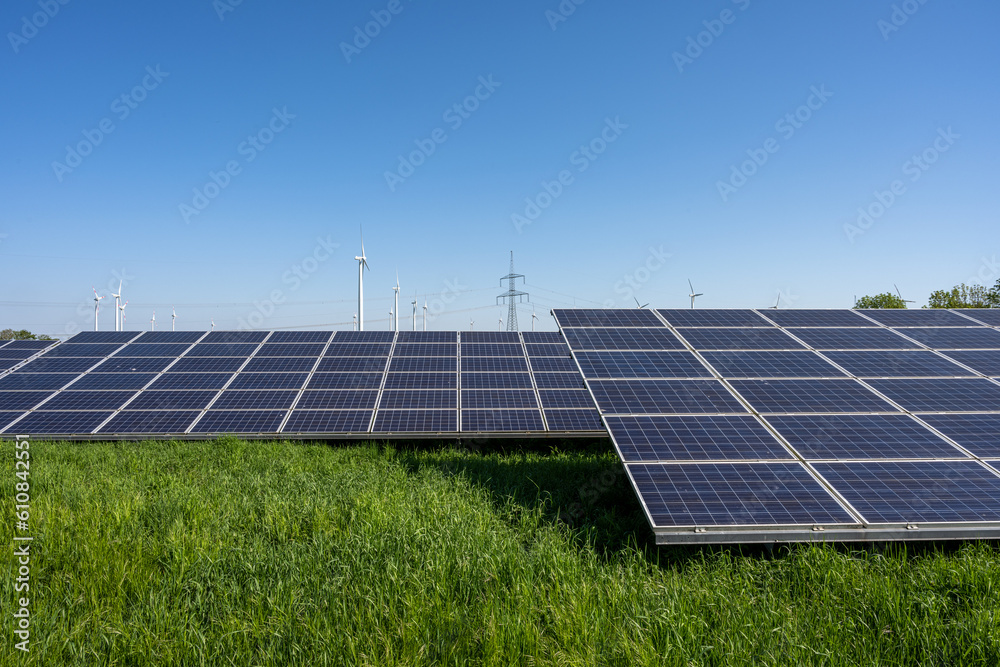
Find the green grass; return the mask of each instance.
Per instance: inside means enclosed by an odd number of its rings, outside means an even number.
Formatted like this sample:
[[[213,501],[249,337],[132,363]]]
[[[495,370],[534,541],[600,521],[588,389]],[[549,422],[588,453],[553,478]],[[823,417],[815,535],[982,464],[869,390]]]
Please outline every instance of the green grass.
[[[1000,553],[994,543],[857,550],[803,546],[765,550],[657,548],[616,458],[604,444],[582,452],[472,451],[446,446],[398,449],[369,445],[254,443],[226,439],[214,442],[32,443],[32,651],[27,658],[13,649],[13,561],[3,582],[2,664],[71,665],[583,665],[1000,664]],[[13,444],[4,442],[1,496],[8,527],[13,523]]]

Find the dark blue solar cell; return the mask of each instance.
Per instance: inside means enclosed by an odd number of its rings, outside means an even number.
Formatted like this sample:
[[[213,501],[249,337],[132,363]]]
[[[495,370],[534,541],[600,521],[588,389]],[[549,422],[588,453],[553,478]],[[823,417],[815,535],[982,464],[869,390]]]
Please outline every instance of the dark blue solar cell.
[[[378,405],[380,410],[392,410],[396,409],[411,410],[434,409],[453,409],[458,407],[458,396],[456,390],[385,390]]]
[[[568,388],[568,389],[577,388],[581,389],[586,387],[582,377],[579,373],[534,373],[533,375],[536,385],[539,389]]]
[[[664,327],[663,323],[658,319],[653,311],[641,309],[556,309],[552,311],[560,327]]]
[[[116,356],[108,359],[94,370],[95,373],[145,372],[152,373],[157,373],[162,371],[176,360],[170,358],[148,357],[143,358],[131,357],[122,357]]]
[[[457,373],[388,373],[386,377],[385,389],[454,389],[458,387]]]
[[[17,350],[17,349],[6,351],[0,349],[0,358],[17,362],[22,361],[38,353],[38,350]]]
[[[544,411],[547,424],[549,431],[572,432],[578,431],[597,432],[606,432],[597,410],[571,409],[552,409]]]
[[[1,431],[19,417],[26,413],[22,411],[0,411],[0,431]]]
[[[316,343],[312,344],[294,343],[275,343],[267,342],[261,346],[255,356],[260,357],[317,357],[323,353],[325,345]]]
[[[122,411],[117,414],[97,432],[104,434],[131,434],[135,433],[152,434],[180,434],[185,432],[190,425],[199,415],[200,411]]]
[[[275,331],[267,340],[268,343],[325,343],[329,341],[335,332],[330,331]]]
[[[396,339],[397,343],[457,343],[457,332],[453,331],[399,331]]]
[[[212,344],[203,342],[196,345],[189,350],[185,355],[187,357],[240,357],[245,358],[250,356],[258,348],[258,344],[241,344],[237,343],[227,344]]]
[[[697,350],[754,350],[803,349],[802,345],[777,328],[686,328],[679,333]]]
[[[462,357],[462,370],[469,372],[528,372],[528,367],[527,360],[523,357],[509,356],[511,357]],[[572,361],[568,356],[567,360]]]
[[[988,308],[990,309],[978,308],[973,309],[959,309],[954,312],[975,320],[980,323],[992,326],[1000,326],[1000,309]],[[966,323],[971,323],[968,319]]]
[[[458,350],[458,344],[442,343],[407,343],[405,344],[397,344],[393,350],[393,357],[414,356],[438,356],[453,357],[457,356]]]
[[[306,390],[296,406],[296,410],[374,410],[378,394],[378,390]]]
[[[191,431],[196,433],[239,434],[276,433],[287,412],[283,410],[273,410],[255,411],[251,410],[233,411],[222,411],[208,410]]]
[[[328,346],[325,356],[330,357],[364,356],[373,357],[388,357],[392,348],[392,343],[351,343],[341,344],[335,342]]]
[[[107,356],[119,349],[123,345],[111,343],[112,344],[62,344],[46,352],[46,358],[65,357],[102,357]]]
[[[847,350],[864,349],[922,349],[919,344],[906,340],[889,329],[879,328],[852,328],[830,329],[817,328],[809,329],[789,329],[788,331],[814,349],[836,350],[841,349]]]
[[[85,375],[72,385],[72,390],[136,390],[141,389],[151,382],[157,375],[152,373],[95,373]]]
[[[287,434],[298,433],[363,433],[368,431],[372,416],[372,410],[305,410],[295,409],[291,414],[281,433]]]
[[[383,373],[317,373],[313,374],[307,385],[307,389],[377,389],[382,384]]]
[[[150,385],[148,389],[159,390],[175,389],[206,390],[216,390],[221,389],[233,375],[228,373],[165,373],[158,378]]]
[[[685,351],[602,351],[598,352],[578,352],[576,356],[585,377],[590,378],[687,378],[712,377],[711,373],[692,353]],[[538,370],[536,363],[540,359],[532,359],[532,367]]]
[[[310,372],[317,363],[319,357],[256,357],[250,359],[243,371],[247,373],[279,373]]]
[[[710,363],[721,376],[728,378],[783,378],[832,377],[844,377],[844,374],[813,351],[705,351],[702,356]]]
[[[886,326],[902,327],[966,326],[970,324],[969,320],[943,309],[868,309],[856,311]]]
[[[898,333],[914,339],[927,346],[938,349],[1000,349],[1000,330],[986,327],[972,327],[968,328],[916,328],[898,329]]]
[[[232,390],[226,390],[221,393],[216,401],[211,406],[213,410],[258,410],[287,409],[291,407],[298,395],[296,391],[281,390],[277,391],[271,390],[254,390],[250,391]]]
[[[657,311],[666,318],[674,327],[773,327],[772,323],[753,310],[705,309],[662,309]]]
[[[467,343],[463,340],[461,347],[461,354],[463,358],[468,357],[503,357],[501,356],[514,357],[524,357],[524,350],[520,344],[504,343]]]
[[[124,344],[134,339],[139,336],[140,332],[111,332],[98,331],[94,332],[81,332],[64,342],[71,344],[114,343],[118,345]]]
[[[189,349],[190,345],[186,343],[174,344],[153,344],[133,343],[119,351],[118,356],[139,357],[176,357],[182,354]]]
[[[54,340],[13,340],[4,345],[4,350],[23,349],[28,349],[38,351],[50,347],[58,342]]]
[[[218,392],[212,391],[165,390],[157,391],[148,390],[143,392],[134,400],[126,406],[126,410],[145,410],[149,411],[162,410],[200,410],[206,408],[216,396]]]
[[[647,509],[653,525],[657,527],[826,525],[835,524],[856,524],[856,520],[798,463],[699,463],[695,464],[631,464],[626,467]]]
[[[559,357],[536,357],[531,360],[531,366],[533,371],[548,372],[578,372],[578,368],[575,361],[571,358]]]
[[[461,341],[463,345],[467,343],[511,343],[520,345],[520,338],[518,332],[498,331],[474,331],[464,332],[461,332]],[[558,340],[562,340],[561,336],[556,332],[555,334]]]
[[[0,359],[0,370],[6,370],[12,368],[18,364],[21,360],[11,359]]]
[[[43,356],[28,363],[19,370],[19,372],[30,373],[82,373],[104,360],[104,358],[92,357],[74,357],[48,358]]]
[[[38,409],[55,411],[70,410],[114,410],[119,408],[136,394],[131,391],[65,391],[58,394]]]
[[[746,409],[726,388],[722,383],[714,380],[594,380],[589,383],[598,407],[605,414],[622,414],[745,413]]]
[[[873,380],[866,381],[877,390],[899,404],[906,410],[913,412],[984,412],[1000,410],[1000,386],[984,378],[952,379],[937,379]]]
[[[23,419],[7,427],[4,433],[24,435],[76,435],[89,434],[114,412],[75,411],[69,412],[50,412],[38,411],[30,414]]]
[[[209,333],[201,342],[206,343],[233,344],[250,343],[259,343],[264,341],[268,336],[269,332],[263,331],[215,331]]]
[[[786,310],[771,309],[760,312],[763,316],[780,326],[788,327],[871,327],[873,322],[861,316],[855,310],[839,310],[801,309]]]
[[[7,411],[21,411],[31,409],[53,394],[55,392],[47,391],[0,391],[0,410]]]
[[[534,344],[565,344],[562,334],[557,332],[522,332],[522,336],[525,343],[529,345]]]
[[[531,375],[527,373],[470,373],[462,372],[462,388],[467,389],[523,389],[532,388]]]
[[[456,357],[393,357],[390,363],[389,370],[395,372],[457,372],[458,361]]]
[[[580,408],[595,409],[594,401],[586,390],[555,389],[557,390],[540,390],[539,395],[542,407],[546,409],[555,408]]]
[[[29,373],[15,372],[0,378],[0,390],[24,390],[28,391],[35,390],[39,391],[60,389],[80,376],[77,374]]]
[[[310,375],[306,373],[244,373],[237,375],[227,389],[301,389]]]
[[[543,432],[545,428],[541,414],[538,410],[528,410],[524,409],[516,410],[488,410],[462,409],[462,432],[525,432],[532,431]]]
[[[662,416],[606,417],[608,429],[624,461],[709,461],[766,459],[789,460],[794,457],[759,421],[750,415],[724,416]]]
[[[903,523],[985,521],[1000,521],[1000,477],[987,468],[974,461],[888,462],[861,461],[837,463],[815,463],[814,467],[869,523]]]
[[[828,351],[823,354],[856,377],[919,377],[972,375],[968,371],[931,351],[921,350],[899,350],[871,351]]]
[[[145,344],[150,343],[186,343],[190,345],[205,336],[207,332],[199,331],[159,331],[157,332],[146,332],[142,335],[141,342]]]
[[[606,329],[593,329],[577,328],[563,330],[564,335],[572,350],[679,350],[685,349],[683,344],[668,329],[638,328]]]
[[[440,433],[454,433],[458,431],[457,424],[458,419],[457,410],[379,410],[376,415],[373,432]]]
[[[778,431],[805,459],[924,458],[956,458],[965,456],[962,452],[907,415],[894,414],[890,415],[872,415],[772,416],[767,419]]]
[[[386,365],[388,361],[388,357],[324,357],[316,368],[317,372],[373,372],[382,373],[385,369]]]
[[[974,350],[970,351],[951,351],[943,352],[946,356],[959,362],[973,369],[978,372],[992,377],[996,377],[1000,376],[1000,351],[996,350]]]
[[[391,343],[395,337],[395,332],[389,331],[337,331],[333,340],[334,344],[347,343]]]
[[[937,414],[935,415],[922,415],[921,419],[977,456],[982,457],[1000,457],[1000,414],[953,414],[949,415]]]
[[[730,383],[750,404],[756,411],[764,413],[892,412],[898,410],[855,380],[819,380],[805,379],[801,380],[734,380]]]
[[[238,371],[246,362],[246,358],[238,357],[181,357],[167,371],[171,373],[200,373],[204,372],[231,373]]]
[[[534,391],[529,389],[463,390],[461,396],[463,409],[523,409],[538,408],[538,403]]]
[[[569,347],[564,342],[558,345],[552,344],[526,344],[527,353],[529,357],[569,357],[571,354]]]

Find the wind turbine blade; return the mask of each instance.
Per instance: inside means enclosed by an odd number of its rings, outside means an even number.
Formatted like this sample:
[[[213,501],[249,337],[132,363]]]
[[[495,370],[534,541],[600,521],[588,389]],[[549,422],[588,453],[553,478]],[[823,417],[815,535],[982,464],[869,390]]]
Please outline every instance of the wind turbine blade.
[[[691,290],[691,293],[695,292],[694,291],[692,282],[689,278],[689,286]]]

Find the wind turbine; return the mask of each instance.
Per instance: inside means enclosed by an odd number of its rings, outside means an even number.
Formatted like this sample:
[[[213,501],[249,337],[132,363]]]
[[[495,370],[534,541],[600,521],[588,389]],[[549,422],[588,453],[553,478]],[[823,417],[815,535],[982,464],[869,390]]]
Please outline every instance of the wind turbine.
[[[364,331],[363,295],[363,275],[364,269],[368,268],[363,242],[363,232],[361,238],[361,255],[354,258],[359,262],[358,304],[358,323],[359,331]]]
[[[356,312],[353,316],[353,330],[357,332],[358,322],[358,316]]]
[[[894,285],[894,289],[895,288],[900,299],[904,304],[909,303],[913,303],[913,301],[911,300],[907,300],[903,299],[899,290],[895,283]]]
[[[428,307],[427,305],[426,298],[425,297],[425,302],[423,306],[423,330],[426,331],[427,327],[427,311]]]
[[[689,278],[689,286],[691,289],[691,294],[688,295],[691,299],[691,309],[693,309],[695,304],[695,300],[698,296],[702,296],[704,293],[695,293],[692,283]]]
[[[474,320],[470,319],[470,331],[473,331],[474,329],[474,324],[475,324]]]
[[[95,288],[93,288],[94,293],[95,309],[95,327],[94,332],[98,331],[98,322],[99,304],[101,299],[105,298],[105,296],[98,296]]]
[[[415,294],[413,301],[411,302],[413,307],[412,312],[412,331],[416,331],[417,302],[416,295]]]
[[[152,314],[151,323],[151,331],[155,331],[155,309]]]
[[[538,318],[535,312],[533,311],[532,315],[532,319],[531,330],[533,333],[535,330],[535,322]]]
[[[498,331],[502,331],[503,326],[503,322],[502,315],[498,320]]]
[[[637,298],[633,297],[634,301],[636,302],[637,306],[638,309],[642,309],[648,307],[649,303],[644,304],[640,304]]]
[[[394,304],[395,318],[393,322],[393,331],[399,331],[399,324],[398,320],[399,316],[399,289],[400,291],[398,276],[398,270],[397,272],[397,279],[395,287],[393,288],[394,292]]]
[[[214,331],[214,327],[215,327],[214,323],[214,319],[215,318],[211,319],[211,331],[215,332]]]
[[[175,331],[175,321],[177,316],[176,315],[175,309],[172,305],[172,323],[171,332]]]
[[[125,331],[126,319],[125,313],[125,309],[128,305],[128,301],[125,301],[120,307],[119,309],[121,313],[121,331]]]
[[[389,314],[389,322],[390,330],[392,330],[393,318],[394,313],[392,309],[390,309]]]
[[[774,306],[768,307],[771,309],[778,309],[778,308],[780,301],[780,296],[781,296],[780,292],[779,292]]]
[[[120,331],[122,328],[120,324],[120,319],[119,319],[121,307],[122,283],[120,279],[120,283],[118,293],[113,293],[112,295],[115,299],[115,331]]]

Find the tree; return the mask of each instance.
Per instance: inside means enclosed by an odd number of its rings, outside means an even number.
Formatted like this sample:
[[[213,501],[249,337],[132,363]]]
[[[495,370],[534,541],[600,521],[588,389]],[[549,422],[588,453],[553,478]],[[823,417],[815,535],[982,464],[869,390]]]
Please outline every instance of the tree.
[[[899,295],[888,293],[879,294],[872,296],[867,295],[857,300],[854,307],[857,309],[885,309],[896,308],[894,309],[906,308],[906,304]]]
[[[16,331],[8,328],[0,331],[0,340],[35,340],[36,336],[29,331],[23,330]]]
[[[989,308],[994,304],[997,294],[997,286],[990,291],[983,285],[976,285],[968,286],[963,283],[949,290],[936,290],[930,295],[927,308]]]

